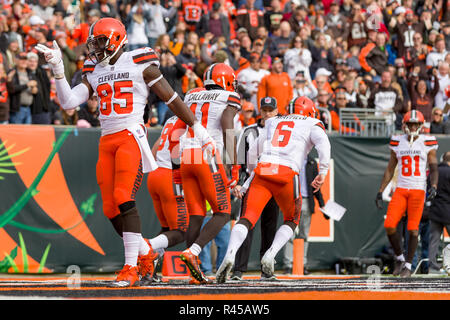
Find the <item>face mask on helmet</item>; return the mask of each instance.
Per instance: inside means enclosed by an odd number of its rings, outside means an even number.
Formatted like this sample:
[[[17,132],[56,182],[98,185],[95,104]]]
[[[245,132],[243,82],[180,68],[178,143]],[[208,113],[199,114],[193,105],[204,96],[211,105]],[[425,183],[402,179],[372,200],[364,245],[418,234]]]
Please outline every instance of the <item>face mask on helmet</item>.
[[[410,145],[413,142],[415,137],[419,136],[421,130],[423,126],[423,123],[415,122],[408,122],[404,124],[404,131],[410,138]]]
[[[105,36],[94,37],[90,36],[87,41],[88,54],[90,59],[97,63],[101,65],[106,66],[117,51],[111,50],[109,44],[110,40]]]

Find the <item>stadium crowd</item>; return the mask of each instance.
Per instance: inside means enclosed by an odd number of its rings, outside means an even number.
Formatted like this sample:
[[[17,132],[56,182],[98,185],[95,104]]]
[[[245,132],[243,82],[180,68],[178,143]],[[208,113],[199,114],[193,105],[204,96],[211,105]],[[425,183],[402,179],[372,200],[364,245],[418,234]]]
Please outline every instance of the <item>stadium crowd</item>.
[[[426,121],[425,129],[434,134],[450,134],[450,77],[450,0],[415,0],[217,0],[208,1],[188,0],[121,0],[117,1],[105,0],[2,0],[0,6],[0,123],[45,124],[77,125],[81,127],[99,126],[97,104],[95,97],[75,110],[65,111],[61,109],[55,91],[53,76],[42,55],[33,48],[39,43],[51,46],[55,39],[63,52],[66,78],[72,86],[81,82],[83,64],[87,56],[85,44],[90,26],[101,17],[116,17],[126,25],[128,36],[128,50],[150,45],[159,54],[161,72],[181,98],[189,90],[202,85],[203,71],[214,62],[226,62],[236,71],[242,103],[242,110],[235,120],[235,127],[239,129],[255,122],[259,116],[258,102],[261,97],[272,96],[278,100],[278,112],[285,115],[288,102],[294,97],[304,95],[312,99],[321,110],[321,120],[333,130],[350,133],[356,129],[342,127],[339,117],[340,108],[365,108],[392,114],[396,129],[401,129],[401,119],[408,110],[417,109],[423,113]],[[170,114],[168,107],[154,95],[149,100],[149,126],[163,125]]]

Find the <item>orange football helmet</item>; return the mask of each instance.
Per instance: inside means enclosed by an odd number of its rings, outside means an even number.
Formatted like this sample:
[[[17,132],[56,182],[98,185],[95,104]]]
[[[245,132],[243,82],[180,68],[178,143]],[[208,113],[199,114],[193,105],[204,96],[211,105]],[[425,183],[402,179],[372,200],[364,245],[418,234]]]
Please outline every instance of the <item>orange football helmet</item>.
[[[403,120],[403,128],[404,132],[410,136],[411,138],[419,135],[425,121],[423,114],[420,111],[416,110],[411,110],[404,115]],[[412,124],[416,124],[413,128]]]
[[[236,75],[233,69],[229,66],[223,63],[215,63],[208,67],[204,73],[203,80],[205,87],[209,85],[217,85],[227,91],[235,91],[237,87]]]
[[[112,57],[128,42],[125,26],[119,20],[112,18],[103,18],[92,24],[89,30],[89,35],[86,43],[87,45],[89,58],[96,64],[107,65]]]
[[[289,114],[297,114],[309,117],[315,118],[316,116],[317,110],[313,101],[310,99],[304,96],[300,97],[299,97],[292,99],[287,108],[288,115]]]

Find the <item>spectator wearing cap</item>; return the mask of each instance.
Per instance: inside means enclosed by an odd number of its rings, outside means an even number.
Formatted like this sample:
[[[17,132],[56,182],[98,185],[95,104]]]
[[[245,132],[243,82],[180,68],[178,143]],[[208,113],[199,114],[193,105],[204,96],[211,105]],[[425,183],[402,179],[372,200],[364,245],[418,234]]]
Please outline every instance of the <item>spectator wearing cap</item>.
[[[256,123],[256,118],[254,117],[255,109],[254,105],[251,102],[247,101],[243,101],[241,111],[238,116],[238,122],[239,120],[238,126],[234,129],[241,129]]]
[[[33,79],[36,80],[38,89],[34,96],[33,102],[30,107],[31,109],[32,120],[32,124],[52,124],[51,120],[50,93],[50,81],[45,70],[38,63],[39,59],[37,54],[33,52],[29,52],[27,55],[28,61],[28,68],[30,71]]]
[[[264,26],[265,26],[267,30],[271,30],[274,27],[279,27],[280,24],[283,18],[283,14],[281,6],[281,1],[279,0],[271,0],[270,3],[270,7],[265,11],[264,16]]]
[[[271,71],[269,75],[264,76],[259,84],[258,89],[257,97],[258,101],[267,96],[273,97],[276,99],[278,107],[278,113],[283,115],[287,113],[286,108],[293,96],[293,87],[289,75],[285,72],[283,72],[283,63],[281,58],[277,57],[273,59]]]
[[[432,119],[430,125],[430,134],[450,134],[450,119],[445,120],[444,122],[443,112],[444,111],[437,107],[432,108],[432,116],[431,114]]]
[[[317,96],[318,92],[314,85],[311,82],[311,81],[306,78],[303,71],[298,71],[296,77],[294,78],[293,85],[294,86],[293,91],[293,98],[304,96],[308,97],[309,99],[314,100]]]
[[[13,124],[32,124],[31,110],[30,107],[32,105],[34,97],[38,90],[37,81],[33,79],[33,76],[31,72],[28,68],[27,54],[24,52],[17,55],[16,67],[8,73],[7,89],[10,100],[10,118],[9,122]]]
[[[201,17],[197,30],[202,38],[207,33],[211,33],[214,37],[213,39],[217,40],[220,37],[224,37],[228,46],[230,43],[230,31],[231,27],[229,21],[228,16],[221,12],[221,5],[219,2],[215,2],[212,6],[212,11],[205,14]]]
[[[320,91],[322,89],[326,90],[329,93],[333,93],[333,90],[329,82],[329,78],[332,74],[333,73],[324,68],[319,68],[316,73],[316,77],[315,78],[312,82],[315,87]]]
[[[376,42],[371,42],[366,45],[361,51],[359,59],[360,64],[363,70],[375,77],[376,76],[380,76],[383,71],[388,63],[388,59],[386,47],[386,35],[382,32],[376,34]]]
[[[255,124],[248,126],[242,130],[237,140],[237,149],[236,151],[238,164],[241,164],[241,172],[239,181],[234,190],[239,191],[244,182],[250,175],[249,166],[255,165],[256,155],[249,152],[251,146],[256,140],[263,129],[267,119],[277,116],[277,101],[272,97],[263,97],[260,102],[260,108],[261,116]],[[270,246],[275,236],[279,211],[276,201],[272,198],[267,204],[262,211],[260,223],[261,231],[261,244],[259,252],[261,257]],[[233,273],[230,279],[238,280],[242,280],[242,274],[247,271],[247,267],[252,245],[253,233],[253,229],[251,229],[243,243],[236,254],[236,258]],[[260,279],[264,279],[264,274],[262,274]]]
[[[97,21],[99,20],[101,15],[99,10],[97,9],[90,9],[87,13],[86,22],[83,22],[76,26],[72,32],[71,37],[73,39],[79,44],[77,45],[85,46],[85,44],[89,35],[89,30],[91,25],[92,25]]]
[[[253,105],[257,106],[257,97],[259,84],[262,78],[271,73],[268,71],[260,68],[260,55],[256,53],[251,53],[249,58],[250,66],[240,71],[237,77],[237,80],[243,91],[251,97],[250,100],[253,104]]]
[[[312,62],[311,52],[309,50],[305,45],[303,40],[298,34],[291,39],[290,48],[286,52],[284,56],[284,60],[285,68],[288,74],[293,81],[299,71],[303,71],[304,77],[309,81],[311,81],[311,77],[310,75],[309,68]]]
[[[316,71],[320,69],[325,69],[329,71],[329,72],[334,71],[333,64],[334,59],[334,55],[332,50],[329,46],[329,41],[327,41],[327,36],[323,33],[319,33],[313,46],[310,47],[311,54],[312,58],[312,62],[310,66],[310,73],[312,78],[315,79],[316,75]]]
[[[406,49],[413,46],[413,36],[417,33],[422,34],[426,34],[428,31],[426,27],[424,22],[415,22],[415,16],[413,10],[409,8],[405,8],[405,22],[397,21],[393,20],[395,25],[394,27],[391,26],[392,30],[397,36],[397,42],[398,56],[403,57],[405,54]]]
[[[252,50],[252,52],[254,52],[258,53],[261,57],[264,55],[265,49],[265,44],[264,40],[258,38],[253,41]]]
[[[25,51],[27,51],[38,43],[37,38],[38,37],[37,32],[43,28],[45,24],[45,22],[43,19],[36,15],[30,17],[29,22],[29,26],[24,26],[22,29],[25,35],[24,38],[24,43]]]
[[[51,3],[51,0],[39,0],[37,4],[36,5],[32,5],[32,9],[35,14],[45,21],[50,20],[52,17],[54,12],[54,8]]]
[[[422,113],[424,117],[426,122],[430,123],[432,119],[432,110],[434,106],[435,97],[439,90],[439,82],[437,78],[437,70],[435,70],[434,83],[436,84],[432,90],[428,90],[426,80],[419,78],[418,73],[419,67],[416,67],[416,69],[410,76],[408,82],[408,88],[409,94],[411,101],[412,109],[418,110]]]
[[[433,49],[427,56],[426,60],[426,64],[429,69],[433,68],[437,68],[439,64],[439,61],[444,61],[446,56],[449,53],[446,49],[445,39],[443,35],[438,35],[436,38]]]
[[[368,107],[376,110],[377,114],[385,116],[387,120],[391,123],[395,122],[396,128],[397,130],[401,130],[401,125],[404,113],[407,113],[407,108],[401,99],[398,91],[392,87],[392,76],[389,70],[385,69],[381,75],[381,84],[373,90],[369,99],[368,103]],[[390,115],[392,111],[395,115]]]
[[[339,12],[340,9],[338,1],[334,0],[330,7],[330,11],[326,17],[326,24],[328,28],[331,32],[334,39],[338,39],[339,38],[343,39],[347,39],[348,35],[348,25],[347,18]]]
[[[241,51],[240,44],[239,40],[235,39],[231,39],[230,45],[227,49],[228,57],[230,66],[235,70],[236,77],[238,75],[240,71],[246,68],[250,65],[248,60],[241,55]]]
[[[256,38],[257,28],[264,25],[264,15],[263,11],[255,7],[255,0],[247,0],[245,6],[237,10],[236,16],[236,20],[237,28],[244,28],[247,30],[248,34],[253,41]]]
[[[289,48],[291,41],[293,37],[290,24],[286,21],[282,21],[280,25],[280,36],[275,36],[270,39],[269,51],[269,55],[273,58],[277,56],[282,57],[286,52]]]

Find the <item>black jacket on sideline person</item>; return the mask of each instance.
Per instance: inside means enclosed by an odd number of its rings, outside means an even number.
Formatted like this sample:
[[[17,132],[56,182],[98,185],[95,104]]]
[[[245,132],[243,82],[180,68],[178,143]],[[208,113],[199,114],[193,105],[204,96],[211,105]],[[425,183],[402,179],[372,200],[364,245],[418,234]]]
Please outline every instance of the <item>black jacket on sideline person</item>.
[[[13,112],[18,112],[20,109],[20,101],[21,97],[20,96],[22,91],[27,90],[28,90],[28,88],[27,84],[25,84],[21,85],[19,79],[18,73],[16,67],[16,71],[11,81],[7,83],[7,90],[9,94],[10,102],[10,113]],[[28,68],[27,71],[29,80],[35,80],[30,70]]]
[[[314,179],[318,174],[318,166],[316,160],[309,154],[308,153],[306,166],[305,170],[308,195],[308,203],[311,213],[314,213],[315,205],[314,197],[318,200],[319,206],[322,207],[325,205],[323,197],[320,189],[315,193],[313,193],[313,188],[311,184]]]
[[[450,224],[450,166],[445,162],[441,162],[438,167],[439,176],[436,196],[431,205],[429,211],[429,219],[445,225]]]
[[[37,114],[50,111],[50,81],[45,70],[42,67],[38,66],[35,72],[36,73],[32,73],[32,79],[37,81],[38,85],[38,93],[34,97],[33,102],[31,106],[31,114]]]

